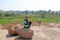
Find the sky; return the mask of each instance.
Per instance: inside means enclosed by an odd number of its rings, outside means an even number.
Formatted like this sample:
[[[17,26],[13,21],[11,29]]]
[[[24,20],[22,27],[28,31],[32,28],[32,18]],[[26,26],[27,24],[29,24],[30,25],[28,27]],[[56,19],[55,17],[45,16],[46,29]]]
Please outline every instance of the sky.
[[[35,10],[33,11],[40,10],[49,10],[50,9],[55,11],[59,11],[60,9],[60,0],[0,0],[0,10],[6,10],[4,11],[11,10],[23,10],[21,11],[28,10]]]

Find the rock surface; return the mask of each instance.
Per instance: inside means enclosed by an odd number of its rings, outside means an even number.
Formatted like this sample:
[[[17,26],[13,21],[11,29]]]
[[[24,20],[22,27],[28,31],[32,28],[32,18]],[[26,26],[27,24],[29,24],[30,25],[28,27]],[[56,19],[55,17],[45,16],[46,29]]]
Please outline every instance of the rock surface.
[[[32,26],[31,29],[34,30],[34,34],[32,38],[33,39],[27,39],[19,38],[19,36],[15,36],[13,37],[9,35],[7,30],[0,30],[0,40],[60,40],[60,28],[53,28],[55,27],[51,28],[44,26]]]
[[[17,33],[19,34],[21,38],[32,38],[34,33],[34,31],[28,28],[20,28],[22,29],[17,29]]]

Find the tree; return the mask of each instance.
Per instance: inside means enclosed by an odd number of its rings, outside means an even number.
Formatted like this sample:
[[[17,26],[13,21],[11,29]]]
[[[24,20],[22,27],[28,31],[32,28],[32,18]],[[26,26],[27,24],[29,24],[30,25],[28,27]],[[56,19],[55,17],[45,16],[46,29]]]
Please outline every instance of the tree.
[[[4,18],[3,17],[3,12],[0,12],[0,19]]]
[[[6,17],[11,16],[11,13],[5,13],[5,15]]]

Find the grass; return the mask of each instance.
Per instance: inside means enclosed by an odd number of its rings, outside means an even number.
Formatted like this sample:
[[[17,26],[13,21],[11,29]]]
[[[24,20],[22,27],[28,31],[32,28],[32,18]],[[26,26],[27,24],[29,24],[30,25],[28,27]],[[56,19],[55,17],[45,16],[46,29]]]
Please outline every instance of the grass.
[[[60,22],[60,19],[58,18],[41,18],[40,20],[43,22]]]
[[[15,18],[6,18],[0,19],[0,24],[12,23],[21,23],[25,20],[24,19],[23,17],[17,18],[13,17]],[[60,18],[34,18],[32,17],[29,19],[33,21],[31,22],[36,22],[37,20],[41,20],[43,22],[60,22]]]

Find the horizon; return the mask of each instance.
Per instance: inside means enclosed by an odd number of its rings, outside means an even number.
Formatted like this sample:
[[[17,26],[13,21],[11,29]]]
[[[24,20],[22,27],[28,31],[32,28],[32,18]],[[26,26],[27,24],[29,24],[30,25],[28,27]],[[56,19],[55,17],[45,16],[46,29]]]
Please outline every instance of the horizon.
[[[14,11],[18,11],[16,10],[21,11],[29,10],[31,11],[34,10],[32,11],[44,10],[48,11],[49,9],[53,11],[60,11],[60,4],[59,6],[60,0],[0,0],[0,10],[7,11],[11,10]]]

